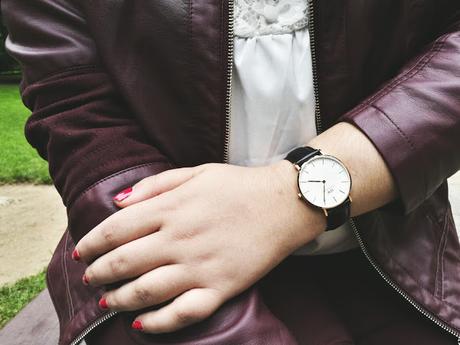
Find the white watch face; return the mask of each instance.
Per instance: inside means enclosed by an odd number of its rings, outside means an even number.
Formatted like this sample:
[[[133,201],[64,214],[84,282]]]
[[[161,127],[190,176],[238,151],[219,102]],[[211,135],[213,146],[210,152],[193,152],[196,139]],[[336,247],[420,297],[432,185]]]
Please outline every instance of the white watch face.
[[[351,188],[351,178],[348,171],[342,163],[334,157],[326,155],[320,155],[315,157],[302,164],[299,174],[299,187],[302,194],[309,202],[316,206],[323,208],[332,208],[337,206],[346,200],[349,195]]]

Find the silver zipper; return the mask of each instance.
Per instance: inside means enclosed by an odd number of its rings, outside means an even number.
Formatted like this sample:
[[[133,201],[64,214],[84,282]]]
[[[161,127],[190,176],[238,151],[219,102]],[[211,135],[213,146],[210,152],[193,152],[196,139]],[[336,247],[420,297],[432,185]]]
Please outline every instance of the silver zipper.
[[[230,132],[231,110],[232,80],[232,76],[234,52],[234,0],[228,0],[229,25],[228,26],[228,45],[227,68],[226,94],[225,113],[225,124],[224,147],[223,160],[227,163],[229,159],[229,144]],[[95,328],[118,313],[116,312],[110,312],[95,321],[89,326],[76,338],[72,341],[70,345],[78,345],[84,338],[88,334]]]
[[[317,72],[316,47],[315,35],[314,24],[314,0],[308,0],[308,28],[310,39],[310,44],[312,67],[312,79],[314,91],[315,113],[315,117],[316,131],[319,135],[322,131],[322,126],[320,113],[319,90],[319,86]]]
[[[84,338],[87,334],[89,334],[92,330],[118,313],[114,311],[107,314],[96,320],[81,333],[80,333],[78,337],[73,340],[70,344],[71,345],[76,345],[80,343]]]
[[[361,237],[353,218],[351,218],[349,222],[353,230],[362,251],[367,259],[383,279],[387,283],[399,294],[413,306],[417,310],[441,328],[446,331],[457,337],[458,343],[460,345],[460,332],[454,329],[428,311],[414,300],[414,299],[403,290],[380,268],[368,251]],[[313,83],[315,99],[315,120],[317,133],[320,134],[322,130],[320,107],[319,98],[319,88],[317,72],[316,47],[315,42],[314,17],[314,0],[308,0],[308,26],[310,38],[310,44],[312,65]]]
[[[229,142],[230,136],[231,114],[231,107],[232,85],[233,64],[234,54],[234,0],[228,0],[228,11],[229,15],[228,22],[228,44],[227,67],[227,75],[226,92],[225,115],[225,125],[224,144],[223,161],[228,164],[229,158]]]

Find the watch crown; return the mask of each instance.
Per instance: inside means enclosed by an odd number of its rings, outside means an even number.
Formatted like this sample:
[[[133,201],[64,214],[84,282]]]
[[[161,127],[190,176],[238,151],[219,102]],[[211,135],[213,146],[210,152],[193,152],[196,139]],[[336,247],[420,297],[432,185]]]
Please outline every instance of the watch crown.
[[[300,200],[302,198],[302,194],[300,193],[297,194],[299,198]]]

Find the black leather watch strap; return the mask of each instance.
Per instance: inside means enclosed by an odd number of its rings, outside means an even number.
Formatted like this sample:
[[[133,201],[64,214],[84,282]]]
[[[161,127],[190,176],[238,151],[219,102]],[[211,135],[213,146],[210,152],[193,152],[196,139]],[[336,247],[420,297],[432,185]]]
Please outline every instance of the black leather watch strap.
[[[328,215],[327,216],[327,224],[326,231],[333,230],[337,228],[346,222],[350,217],[350,200],[348,197],[343,203],[336,207],[327,210]]]
[[[310,158],[319,154],[321,154],[320,150],[307,146],[302,146],[304,147],[299,147],[294,149],[289,152],[285,158],[291,162],[300,166],[305,162],[309,160]]]

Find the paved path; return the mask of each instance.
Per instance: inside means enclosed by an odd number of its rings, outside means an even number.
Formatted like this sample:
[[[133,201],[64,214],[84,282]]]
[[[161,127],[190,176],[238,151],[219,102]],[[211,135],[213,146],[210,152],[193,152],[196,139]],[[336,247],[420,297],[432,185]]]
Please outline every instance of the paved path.
[[[38,272],[49,262],[53,251],[66,227],[66,219],[65,210],[57,193],[53,186],[13,185],[0,186],[0,286],[6,283],[13,282],[22,277],[28,276]],[[450,187],[449,191],[455,218],[460,232],[460,171],[449,180]]]
[[[20,278],[37,273],[46,267],[57,244],[65,229],[67,223],[65,209],[57,192],[53,186],[19,185],[6,185],[0,186],[0,285],[13,282]]]

